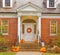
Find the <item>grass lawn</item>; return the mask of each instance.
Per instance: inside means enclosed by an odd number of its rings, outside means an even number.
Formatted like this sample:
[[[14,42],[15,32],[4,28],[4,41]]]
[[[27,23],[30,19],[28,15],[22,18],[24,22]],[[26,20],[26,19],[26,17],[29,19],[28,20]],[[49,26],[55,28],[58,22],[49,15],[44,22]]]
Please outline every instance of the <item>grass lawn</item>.
[[[60,55],[59,53],[45,53],[42,55]]]
[[[0,55],[15,55],[15,53],[13,52],[0,52]]]

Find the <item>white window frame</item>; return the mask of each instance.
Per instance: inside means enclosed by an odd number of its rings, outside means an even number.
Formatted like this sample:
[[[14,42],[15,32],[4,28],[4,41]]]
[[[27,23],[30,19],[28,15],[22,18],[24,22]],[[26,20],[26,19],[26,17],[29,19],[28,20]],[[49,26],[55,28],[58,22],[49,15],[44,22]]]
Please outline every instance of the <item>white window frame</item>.
[[[10,6],[5,6],[5,0],[2,0],[3,6],[3,7],[8,8],[9,7],[13,7],[13,0],[10,0]]]
[[[58,25],[58,22],[56,20],[56,34],[52,34],[51,31],[51,21],[53,21],[52,19],[50,22],[50,36],[57,36],[57,32],[58,28],[57,29]]]
[[[56,0],[54,0],[54,7],[49,7],[49,0],[47,0],[47,8],[56,8],[56,2],[55,4]]]
[[[9,21],[7,19],[8,23],[8,26],[7,24],[8,28],[8,33],[3,33],[2,31],[2,27],[1,30],[2,35],[8,35],[9,31]],[[1,27],[2,25],[2,21],[4,20],[1,20]]]

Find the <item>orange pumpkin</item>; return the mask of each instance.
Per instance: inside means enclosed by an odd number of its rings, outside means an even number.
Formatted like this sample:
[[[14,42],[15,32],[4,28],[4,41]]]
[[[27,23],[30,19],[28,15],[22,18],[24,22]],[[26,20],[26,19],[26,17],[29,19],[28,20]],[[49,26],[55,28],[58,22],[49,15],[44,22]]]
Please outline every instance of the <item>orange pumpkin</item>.
[[[21,49],[19,48],[21,47],[17,46],[13,48],[12,49],[13,52],[17,52]]]
[[[40,52],[46,52],[46,50],[47,52],[46,47],[42,47],[40,50]]]
[[[24,43],[24,39],[21,39],[20,43]]]

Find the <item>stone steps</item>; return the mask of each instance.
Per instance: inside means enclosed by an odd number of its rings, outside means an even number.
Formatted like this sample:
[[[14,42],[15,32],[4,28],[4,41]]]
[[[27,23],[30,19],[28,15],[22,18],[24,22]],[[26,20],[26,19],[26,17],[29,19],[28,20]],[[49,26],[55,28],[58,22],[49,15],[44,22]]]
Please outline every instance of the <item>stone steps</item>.
[[[20,51],[39,51],[41,46],[40,44],[32,43],[22,43],[24,44],[20,44]]]

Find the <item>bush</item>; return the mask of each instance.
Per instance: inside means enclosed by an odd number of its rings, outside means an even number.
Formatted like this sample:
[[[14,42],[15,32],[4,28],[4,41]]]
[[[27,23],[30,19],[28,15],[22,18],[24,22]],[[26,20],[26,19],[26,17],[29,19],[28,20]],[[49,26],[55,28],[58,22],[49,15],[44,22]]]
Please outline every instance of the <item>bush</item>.
[[[6,46],[0,46],[0,51],[4,52],[8,50],[8,47]]]
[[[60,48],[58,46],[54,46],[54,49],[55,53],[60,53]]]

